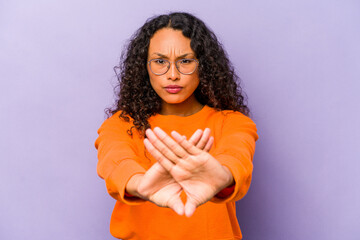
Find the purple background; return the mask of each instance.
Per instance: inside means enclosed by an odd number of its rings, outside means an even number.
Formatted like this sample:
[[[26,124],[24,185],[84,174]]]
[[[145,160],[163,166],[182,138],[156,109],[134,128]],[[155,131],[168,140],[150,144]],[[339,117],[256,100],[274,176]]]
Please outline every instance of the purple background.
[[[0,172],[0,239],[43,239],[66,240],[112,239],[108,229],[114,201],[106,192],[105,184],[96,174],[97,153],[94,146],[98,128],[104,119],[103,109],[113,102],[112,86],[115,80],[112,67],[117,64],[123,44],[148,17],[173,10],[190,11],[205,21],[220,39],[243,82],[260,136],[254,160],[254,175],[251,188],[247,196],[237,203],[239,221],[246,240],[359,239],[360,231],[360,132],[359,128],[360,120],[360,1],[313,1],[309,0],[283,1],[122,1],[16,1],[0,1],[0,145],[1,151]]]

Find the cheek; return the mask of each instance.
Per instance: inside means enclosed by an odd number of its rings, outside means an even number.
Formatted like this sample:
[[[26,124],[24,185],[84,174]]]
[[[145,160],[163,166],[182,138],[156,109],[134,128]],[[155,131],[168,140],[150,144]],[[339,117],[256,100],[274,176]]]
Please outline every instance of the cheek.
[[[161,85],[162,80],[160,76],[153,75],[149,75],[150,84],[154,91],[160,96],[162,93],[162,83]]]
[[[150,82],[151,85],[154,89],[159,88],[161,80],[160,82],[160,79],[156,76],[150,76],[149,74]]]
[[[189,80],[189,85],[190,85],[192,90],[195,90],[198,86],[200,84],[200,80],[199,80],[198,76],[196,76],[190,79]]]
[[[155,89],[159,82],[158,76],[155,75],[150,72],[149,68],[147,68],[148,72],[149,79],[151,86]]]

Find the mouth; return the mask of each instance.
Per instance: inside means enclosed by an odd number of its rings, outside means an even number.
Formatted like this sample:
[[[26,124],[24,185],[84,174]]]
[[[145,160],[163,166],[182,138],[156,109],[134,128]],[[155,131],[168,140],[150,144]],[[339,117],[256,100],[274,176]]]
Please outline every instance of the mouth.
[[[179,92],[183,89],[182,88],[181,86],[173,85],[168,85],[170,86],[166,86],[165,89],[168,93],[174,94]]]

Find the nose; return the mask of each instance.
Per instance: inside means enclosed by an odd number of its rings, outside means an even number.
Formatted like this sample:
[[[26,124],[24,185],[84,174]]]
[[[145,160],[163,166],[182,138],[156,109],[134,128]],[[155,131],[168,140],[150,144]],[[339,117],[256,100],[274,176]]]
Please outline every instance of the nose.
[[[170,68],[167,73],[167,77],[170,81],[171,80],[175,81],[180,79],[180,73],[175,65],[175,63],[171,63],[170,66]]]

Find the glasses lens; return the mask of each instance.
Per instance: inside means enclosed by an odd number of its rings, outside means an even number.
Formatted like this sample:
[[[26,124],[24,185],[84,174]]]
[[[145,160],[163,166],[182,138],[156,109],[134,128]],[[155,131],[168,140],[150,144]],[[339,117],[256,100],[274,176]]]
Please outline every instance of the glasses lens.
[[[169,62],[162,59],[154,59],[150,61],[150,68],[153,73],[159,75],[163,74],[168,70],[169,66]]]
[[[180,72],[184,74],[190,74],[194,72],[196,70],[197,64],[196,60],[192,59],[182,59],[178,61],[177,62],[177,66]]]

